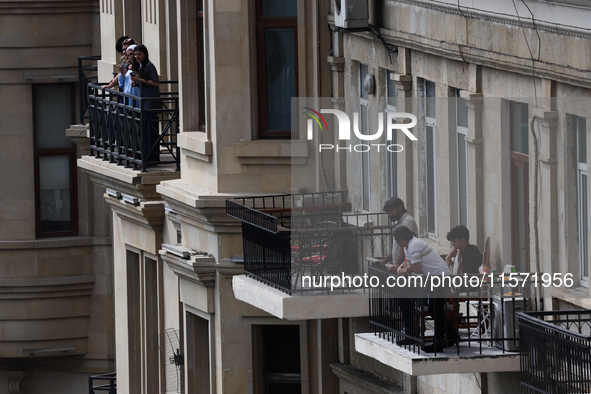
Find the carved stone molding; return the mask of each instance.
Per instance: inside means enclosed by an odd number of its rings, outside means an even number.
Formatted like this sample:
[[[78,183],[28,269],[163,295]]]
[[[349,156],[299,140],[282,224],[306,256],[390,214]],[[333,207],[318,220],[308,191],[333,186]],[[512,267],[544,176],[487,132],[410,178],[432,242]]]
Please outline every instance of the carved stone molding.
[[[500,14],[482,10],[475,10],[471,8],[463,7],[459,7],[455,5],[426,0],[395,0],[398,2],[443,12],[460,15],[467,18],[478,19],[504,24],[508,24],[529,29],[538,29],[561,35],[565,35],[574,36],[582,38],[591,38],[591,30],[554,24],[538,20],[535,20],[535,25],[532,20],[526,17],[519,18],[516,16]],[[589,7],[589,2],[582,0],[560,0],[555,2],[572,5],[576,5]]]
[[[0,375],[3,375],[8,378],[7,389],[8,394],[28,394],[28,379],[33,373],[29,371],[1,371]]]

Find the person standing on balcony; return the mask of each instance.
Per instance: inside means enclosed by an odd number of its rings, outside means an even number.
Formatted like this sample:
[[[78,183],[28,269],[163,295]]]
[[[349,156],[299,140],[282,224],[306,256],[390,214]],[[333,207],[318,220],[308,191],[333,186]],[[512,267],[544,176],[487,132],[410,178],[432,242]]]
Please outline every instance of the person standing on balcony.
[[[416,235],[418,235],[418,227],[413,217],[409,214],[405,208],[404,203],[401,199],[396,197],[388,199],[384,204],[383,209],[388,215],[389,219],[394,223],[394,230],[399,226],[405,226],[411,230]],[[391,251],[387,257],[379,262],[383,265],[391,262],[395,263],[389,268],[390,272],[396,272],[398,268],[403,263],[405,258],[404,251],[396,242],[393,242],[393,246]]]
[[[132,64],[127,58],[127,50],[132,44],[137,46],[137,42],[132,38],[125,36],[121,36],[118,40],[116,44],[116,48],[117,52],[121,53],[121,57],[122,63],[118,67],[119,71],[121,71],[121,67],[125,67],[125,63]],[[102,85],[101,88],[103,90],[106,88],[111,89],[118,83],[119,75],[118,73],[111,81],[108,85]]]
[[[118,76],[119,86],[123,93],[134,96],[140,96],[140,92],[139,87],[133,86],[135,83],[131,79],[132,68],[132,64],[134,59],[134,51],[137,45],[130,45],[127,49],[126,53],[127,57],[126,60],[129,65],[126,69],[123,65],[119,65],[120,74]],[[132,98],[128,98],[126,104],[130,106],[137,106],[137,103]]]
[[[393,232],[394,239],[398,245],[404,249],[406,260],[397,270],[398,275],[417,274],[429,274],[430,276],[447,275],[451,275],[451,271],[443,259],[424,241],[415,237],[414,233],[410,229],[403,225],[396,227]],[[446,289],[442,287],[438,287],[429,293],[429,314],[435,319],[435,342],[424,347],[425,352],[441,352],[444,347],[452,346],[457,342],[458,336],[457,332],[449,320],[445,317],[446,297]],[[404,312],[407,314],[415,314],[414,308]],[[408,317],[404,320],[412,321],[412,317]],[[444,339],[447,334],[447,343]]]
[[[135,48],[134,55],[133,71],[130,75],[132,81],[139,84],[143,122],[144,126],[143,132],[144,140],[143,148],[146,155],[148,155],[147,160],[152,162],[159,161],[159,148],[158,139],[159,135],[157,118],[162,107],[162,101],[160,97],[158,72],[155,66],[149,59],[148,51],[145,45],[140,45]]]
[[[470,244],[469,241],[470,234],[468,229],[463,225],[458,225],[450,230],[447,234],[447,240],[452,243],[453,248],[446,257],[445,261],[447,265],[451,267],[453,263],[452,258],[456,258],[457,273],[478,274],[479,272],[479,268],[483,261],[483,257],[477,246]]]

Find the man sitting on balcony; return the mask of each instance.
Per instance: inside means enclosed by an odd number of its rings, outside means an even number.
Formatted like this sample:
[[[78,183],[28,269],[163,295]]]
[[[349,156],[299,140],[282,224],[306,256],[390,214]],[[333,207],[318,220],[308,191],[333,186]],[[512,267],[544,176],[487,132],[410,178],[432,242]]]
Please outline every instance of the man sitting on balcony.
[[[451,275],[451,271],[443,259],[424,241],[415,237],[413,232],[405,226],[401,225],[396,227],[393,232],[394,239],[399,246],[404,249],[406,260],[397,270],[398,275],[415,274],[429,274],[433,276],[444,274]],[[443,348],[451,346],[455,344],[458,336],[457,332],[453,326],[445,316],[446,296],[446,292],[444,288],[439,287],[434,289],[429,295],[429,314],[435,319],[435,340],[434,344],[424,346],[425,352],[441,352]],[[444,347],[444,337],[447,332],[447,342]],[[414,310],[408,310],[404,313],[414,313]],[[405,321],[410,320],[405,317]]]
[[[452,258],[455,257],[456,265],[458,268],[456,273],[478,274],[483,260],[482,255],[477,246],[469,244],[469,231],[464,225],[458,225],[450,230],[447,234],[447,240],[452,243],[453,248],[446,257],[445,261],[449,268],[453,266]]]

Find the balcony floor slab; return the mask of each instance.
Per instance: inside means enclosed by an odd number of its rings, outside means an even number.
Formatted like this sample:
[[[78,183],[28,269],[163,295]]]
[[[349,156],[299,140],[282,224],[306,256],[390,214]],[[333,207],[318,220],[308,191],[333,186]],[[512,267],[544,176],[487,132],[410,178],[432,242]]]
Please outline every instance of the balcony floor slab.
[[[331,294],[316,292],[303,295],[290,295],[245,275],[233,276],[233,290],[236,298],[281,319],[292,320],[307,320],[346,317],[361,317],[369,315],[369,294],[360,290],[348,292],[344,294],[335,292]]]
[[[505,352],[495,347],[483,346],[481,354],[478,344],[472,343],[470,347],[465,343],[460,343],[460,355],[458,355],[456,347],[448,348],[435,356],[431,353],[416,354],[404,348],[398,346],[377,336],[373,333],[355,334],[355,345],[356,351],[391,367],[413,376],[455,373],[504,372],[518,372],[520,368],[520,352]]]

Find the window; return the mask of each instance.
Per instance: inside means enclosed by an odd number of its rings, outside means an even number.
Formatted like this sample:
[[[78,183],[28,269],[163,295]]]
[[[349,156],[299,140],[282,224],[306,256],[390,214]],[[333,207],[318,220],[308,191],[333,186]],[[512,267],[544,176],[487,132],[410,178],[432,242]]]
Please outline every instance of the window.
[[[293,394],[302,392],[301,375],[300,325],[252,325],[253,339],[253,384],[255,393],[272,393]]]
[[[458,212],[458,224],[468,226],[468,196],[467,173],[467,143],[465,138],[468,134],[468,114],[466,100],[460,96],[460,90],[456,88],[456,125],[457,147],[457,171]]]
[[[436,203],[436,138],[435,134],[436,128],[436,110],[435,87],[435,83],[430,81],[425,81],[424,86],[424,93],[425,101],[424,105],[425,111],[425,124],[426,146],[426,178],[427,182],[426,186],[427,208],[427,233],[436,237],[436,222],[437,220]]]
[[[196,42],[197,48],[197,68],[198,78],[197,82],[198,92],[198,113],[199,131],[206,131],[206,113],[205,100],[206,96],[205,93],[206,89],[205,72],[207,62],[205,52],[205,28],[204,17],[203,0],[198,0],[197,20],[196,18],[197,26],[197,38]]]
[[[398,196],[397,164],[397,153],[386,149],[386,178],[387,198],[395,197]],[[397,92],[396,82],[391,79],[391,75],[395,73],[385,69],[386,77],[385,91],[386,99],[386,106],[384,125],[387,125],[387,112],[396,112]],[[386,141],[386,144],[397,144],[397,132],[395,129],[392,134],[392,141]],[[393,151],[398,149],[392,148]]]
[[[369,135],[369,107],[368,94],[363,87],[363,82],[368,74],[368,66],[361,63],[359,65],[359,82],[360,110],[361,132],[364,135]],[[370,210],[371,179],[370,162],[370,156],[369,151],[364,150],[361,154],[362,202],[362,209],[366,211]]]
[[[577,211],[578,217],[578,244],[580,275],[582,285],[588,286],[588,218],[587,195],[587,173],[586,142],[586,119],[581,117],[575,117],[574,121],[576,144],[577,189],[577,203],[578,207]]]
[[[511,162],[511,184],[512,206],[512,255],[513,263],[519,272],[529,272],[529,217],[528,213],[529,209],[529,175],[528,138],[529,134],[528,129],[528,108],[527,104],[511,102],[510,105],[510,130],[511,150],[510,154]]]
[[[256,7],[257,40],[258,86],[259,138],[288,138],[292,137],[291,128],[291,98],[297,96],[297,0],[257,0]]]
[[[35,158],[36,218],[36,237],[69,236],[78,234],[77,218],[76,165],[76,151],[75,144],[65,135],[65,131],[74,123],[73,100],[74,91],[72,84],[41,84],[33,86],[34,110]]]

